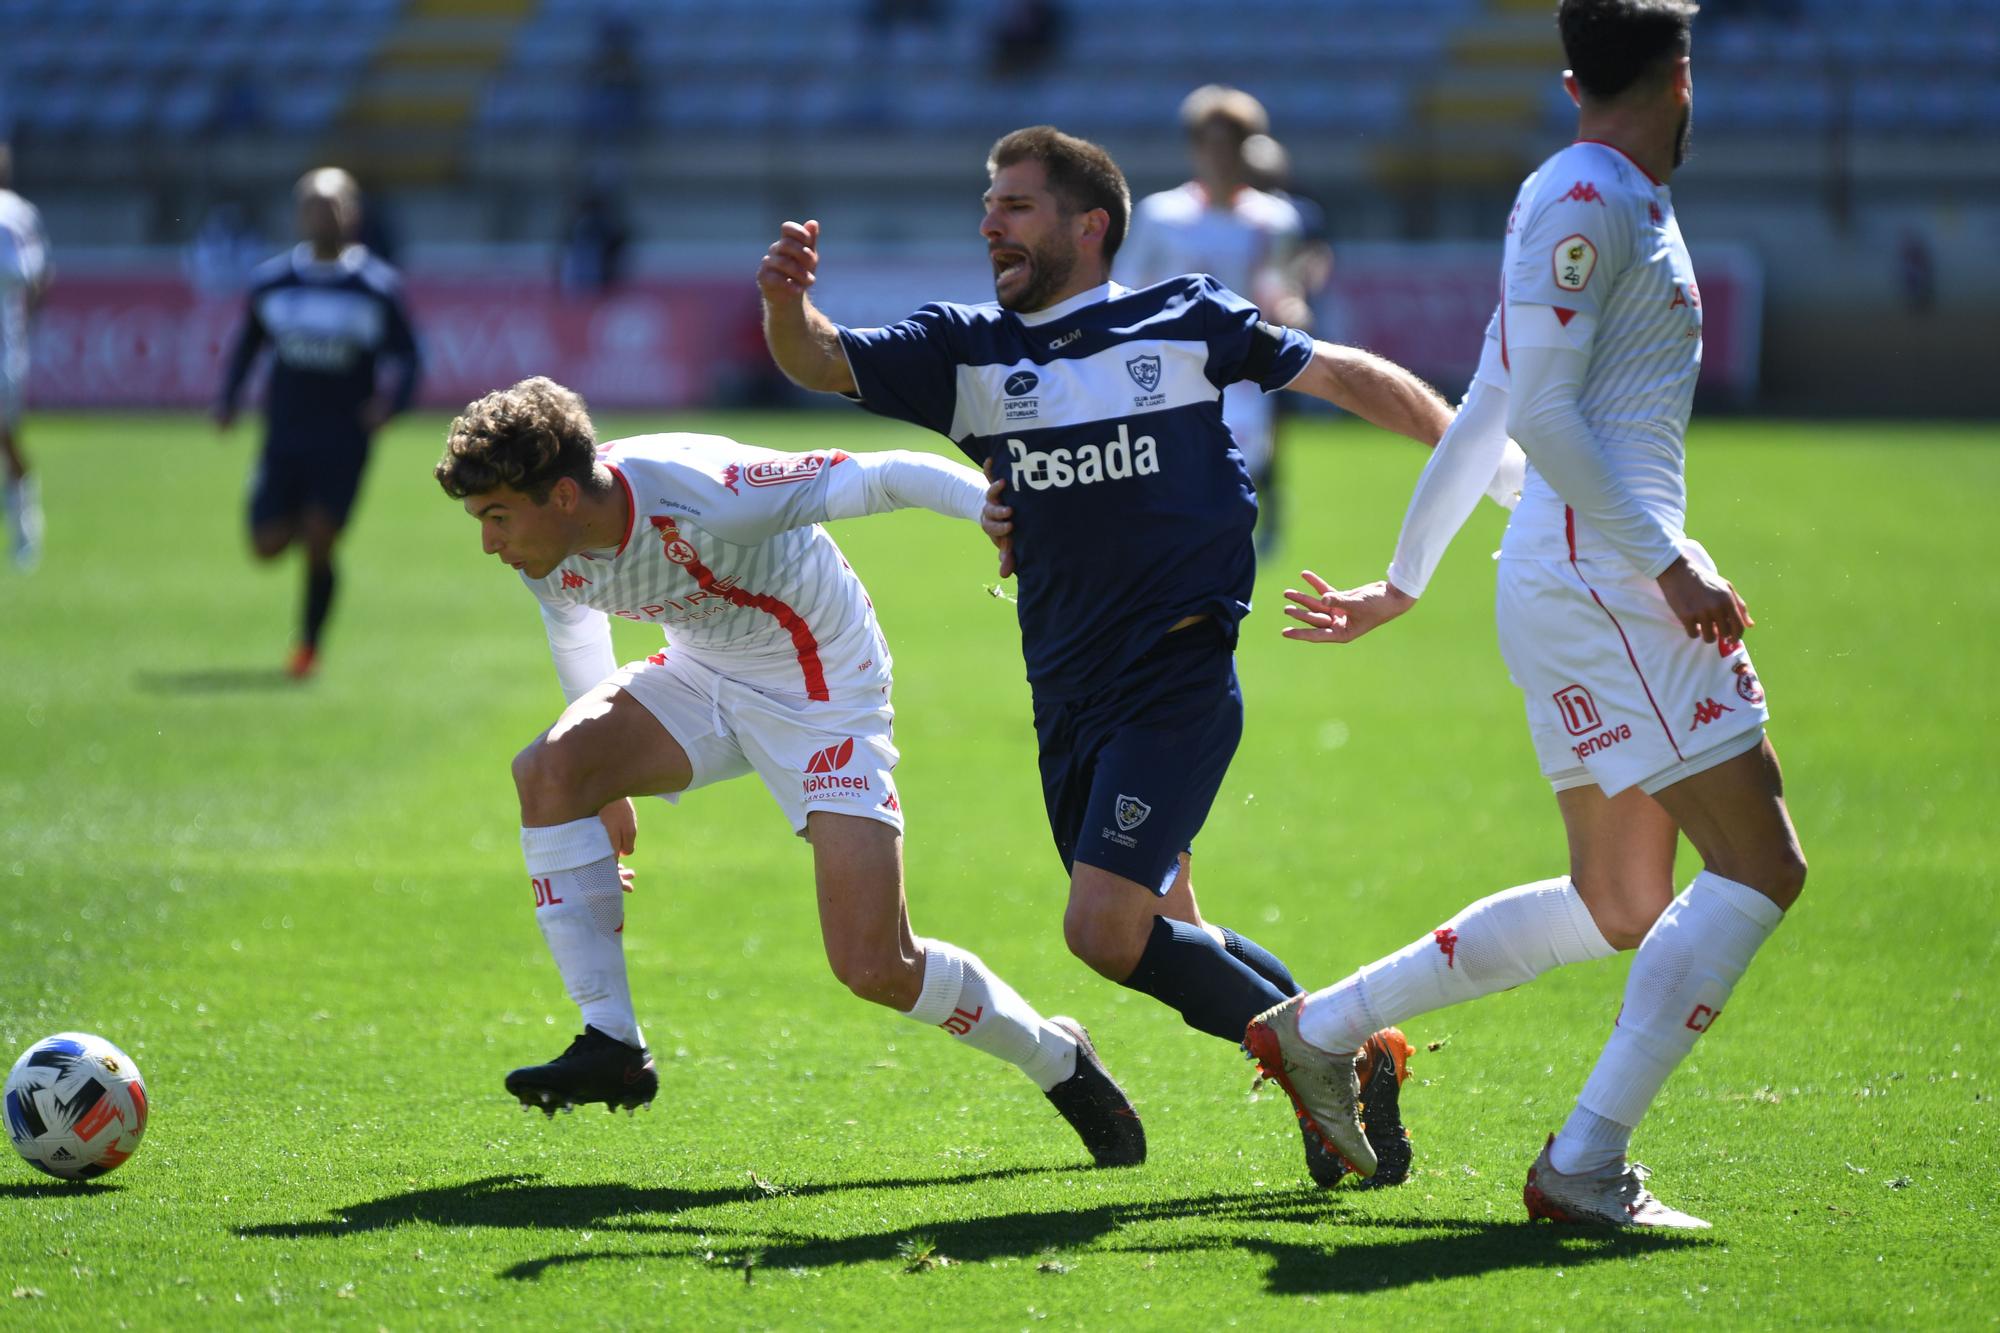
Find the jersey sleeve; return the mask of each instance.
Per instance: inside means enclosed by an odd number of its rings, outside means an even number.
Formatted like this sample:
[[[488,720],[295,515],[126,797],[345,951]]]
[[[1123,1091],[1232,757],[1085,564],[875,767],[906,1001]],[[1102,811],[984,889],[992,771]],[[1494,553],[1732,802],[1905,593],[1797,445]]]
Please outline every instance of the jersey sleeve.
[[[1219,388],[1241,381],[1254,382],[1267,392],[1285,388],[1303,372],[1313,357],[1314,339],[1302,331],[1265,322],[1256,305],[1205,275],[1196,279],[1209,351],[1207,378]]]
[[[531,591],[535,591],[546,630],[551,655],[566,702],[573,703],[617,669],[607,615],[584,605],[552,599],[523,577]]]
[[[1614,285],[1633,261],[1635,240],[1630,210],[1619,195],[1603,196],[1594,181],[1578,180],[1561,196],[1539,202],[1525,216],[1515,253],[1505,275],[1505,299],[1508,305],[1549,307],[1556,317],[1525,329],[1510,319],[1504,334],[1510,345],[1556,345],[1583,351]]]
[[[953,320],[944,306],[931,303],[899,323],[879,328],[837,330],[856,384],[858,402],[871,411],[948,435],[956,406],[956,370],[959,359],[956,352]]]

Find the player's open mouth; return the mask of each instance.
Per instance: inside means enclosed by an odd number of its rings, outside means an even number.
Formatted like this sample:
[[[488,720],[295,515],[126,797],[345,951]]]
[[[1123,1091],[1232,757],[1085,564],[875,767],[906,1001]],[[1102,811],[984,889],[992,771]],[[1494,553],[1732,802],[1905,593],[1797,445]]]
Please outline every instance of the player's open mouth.
[[[996,284],[1006,281],[1010,278],[1024,276],[1029,266],[1029,259],[1026,253],[1022,251],[1006,249],[998,249],[989,251]]]

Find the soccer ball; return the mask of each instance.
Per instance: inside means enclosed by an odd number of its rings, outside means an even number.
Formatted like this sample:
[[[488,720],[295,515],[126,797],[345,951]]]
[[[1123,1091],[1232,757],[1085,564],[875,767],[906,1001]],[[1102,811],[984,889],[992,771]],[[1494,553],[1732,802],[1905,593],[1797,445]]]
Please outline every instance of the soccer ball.
[[[64,1179],[89,1179],[104,1174],[126,1161],[138,1148],[148,1115],[148,1098],[135,1062],[112,1043],[95,1035],[71,1032],[53,1035],[31,1046],[14,1064],[5,1082],[4,1113],[10,1141],[25,1160],[45,1173]]]

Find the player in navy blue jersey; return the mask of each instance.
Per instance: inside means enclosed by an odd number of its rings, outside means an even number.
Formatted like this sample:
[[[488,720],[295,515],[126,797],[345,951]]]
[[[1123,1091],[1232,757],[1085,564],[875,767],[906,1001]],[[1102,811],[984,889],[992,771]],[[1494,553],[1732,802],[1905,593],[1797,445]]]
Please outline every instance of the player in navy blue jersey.
[[[265,344],[275,352],[265,398],[266,436],[249,504],[250,541],[258,559],[274,559],[295,544],[304,549],[307,571],[303,626],[289,669],[295,679],[311,675],[336,586],[332,554],[354,503],[375,431],[412,402],[421,363],[396,272],[356,242],[360,202],[354,179],[338,168],[321,168],[302,177],[296,191],[302,244],[262,266],[253,278],[246,317],[230,358],[216,411],[219,425],[232,425],[243,384]],[[385,394],[378,384],[379,362],[394,361],[397,375]]]
[[[1236,1043],[1252,1017],[1299,990],[1284,963],[1249,939],[1202,920],[1191,885],[1188,856],[1241,734],[1242,706],[1232,659],[1238,624],[1250,608],[1256,499],[1243,459],[1221,417],[1222,389],[1239,380],[1316,395],[1426,444],[1435,444],[1452,413],[1428,387],[1393,363],[1264,322],[1253,304],[1204,275],[1181,276],[1135,292],[1108,282],[1131,212],[1128,186],[1103,149],[1045,126],[1016,131],[994,145],[982,232],[993,265],[996,304],[931,304],[886,329],[836,327],[806,299],[818,265],[818,223],[787,223],[759,269],[767,339],[777,364],[801,386],[854,396],[865,408],[941,431],[994,478],[987,530],[1002,547],[1002,574],[1019,571],[1019,614],[1048,816],[1071,885],[1063,929],[1071,951],[1105,977],[1169,1003],[1194,1028]],[[1343,1154],[1362,1176],[1374,1173],[1377,1155],[1364,1144]],[[1340,1177],[1339,1163],[1324,1155],[1310,1164],[1323,1184]],[[1390,1131],[1386,1112],[1370,1128]]]

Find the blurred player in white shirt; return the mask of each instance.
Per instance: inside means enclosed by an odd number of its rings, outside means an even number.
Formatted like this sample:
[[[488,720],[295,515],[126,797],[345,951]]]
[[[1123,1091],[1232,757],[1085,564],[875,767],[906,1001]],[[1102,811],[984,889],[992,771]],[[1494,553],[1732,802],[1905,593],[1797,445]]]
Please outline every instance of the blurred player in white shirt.
[[[622,948],[624,873],[617,862],[636,842],[633,796],[677,794],[754,772],[813,851],[823,938],[834,974],[854,992],[1017,1066],[1041,1087],[1103,1166],[1143,1162],[1144,1130],[1074,1019],[1042,1017],[971,952],[911,933],[902,885],[902,806],[895,788],[891,662],[866,593],[821,522],[913,506],[976,520],[987,483],[966,466],[917,452],[779,454],[710,435],[664,434],[614,441],[600,450],[581,398],[547,379],[531,379],[472,403],[454,422],[435,477],[480,524],[484,549],[515,569],[539,602],[568,709],[513,762],[537,918],[586,1029],[557,1060],[511,1072],[506,1087],[526,1105],[550,1111],[578,1102],[634,1107],[651,1103],[658,1081],[633,1009]],[[612,655],[609,615],[661,625],[670,642],[663,651],[619,669]]]
[[[18,568],[31,569],[39,558],[43,527],[37,483],[30,473],[19,438],[29,364],[29,326],[51,280],[46,237],[38,210],[11,189],[11,153],[8,144],[0,140],[0,464],[4,464],[4,505],[12,557]]]
[[[1306,330],[1313,318],[1293,261],[1305,242],[1305,228],[1298,209],[1285,197],[1253,187],[1258,166],[1246,157],[1245,146],[1256,136],[1268,136],[1269,117],[1259,100],[1239,89],[1209,84],[1190,93],[1180,112],[1196,177],[1172,189],[1146,196],[1134,206],[1129,234],[1120,252],[1113,277],[1128,287],[1142,288],[1185,274],[1207,273],[1256,304],[1268,322]],[[1260,554],[1273,548],[1278,527],[1276,399],[1251,382],[1230,385],[1223,392],[1223,414],[1261,500],[1257,537]]]
[[[1341,593],[1308,572],[1313,594],[1291,592],[1294,639],[1345,643],[1407,609],[1501,460],[1511,432],[1531,462],[1501,550],[1496,607],[1503,657],[1526,702],[1530,732],[1569,833],[1570,874],[1497,893],[1335,986],[1272,1010],[1257,1021],[1322,1095],[1314,1115],[1351,1115],[1339,1071],[1373,1028],[1530,980],[1550,968],[1637,947],[1613,1033],[1566,1123],[1530,1169],[1523,1197],[1531,1216],[1559,1221],[1680,1228],[1708,1225],[1659,1202],[1626,1154],[1632,1131],[1802,889],[1807,867],[1784,801],[1763,689],[1740,640],[1751,621],[1741,600],[1685,528],[1684,436],[1700,362],[1701,301],[1666,182],[1684,159],[1693,102],[1688,40],[1696,7],[1681,0],[1563,0],[1558,18],[1581,124],[1577,142],[1553,156],[1523,185],[1507,225],[1501,307],[1478,379],[1419,484],[1389,580]],[[1700,853],[1705,868],[1675,897],[1672,862],[1682,833]]]

